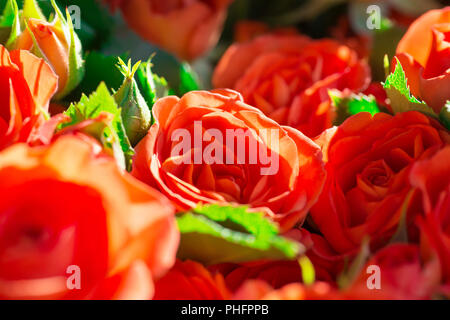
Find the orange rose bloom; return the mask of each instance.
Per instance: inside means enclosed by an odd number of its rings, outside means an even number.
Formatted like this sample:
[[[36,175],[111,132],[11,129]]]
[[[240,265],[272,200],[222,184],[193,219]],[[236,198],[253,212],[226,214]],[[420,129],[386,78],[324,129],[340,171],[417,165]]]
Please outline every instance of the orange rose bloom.
[[[0,149],[4,148],[16,142],[28,142],[32,140],[34,131],[39,124],[44,120],[43,115],[48,109],[49,101],[57,89],[57,77],[47,63],[26,51],[16,50],[10,53],[2,46],[0,46]]]
[[[230,294],[225,284],[223,277],[218,273],[214,275],[210,273],[207,269],[197,262],[191,261],[183,261],[177,260],[175,266],[164,276],[155,283],[155,300],[222,300],[229,299]]]
[[[366,63],[360,60],[356,52],[346,46],[331,40],[321,40],[315,41],[300,35],[265,35],[257,38],[249,42],[232,45],[225,53],[215,70],[213,77],[213,85],[217,88],[232,88],[238,91],[243,95],[245,102],[258,108],[271,118],[281,124],[296,128],[309,137],[314,137],[326,129],[332,126],[335,114],[331,107],[328,90],[333,88],[342,90],[346,88],[356,91],[364,90],[370,84],[370,71]]]
[[[180,99],[172,96],[158,100],[153,107],[153,114],[155,121],[148,134],[136,147],[136,153],[132,174],[141,180],[158,188],[174,202],[179,210],[185,210],[196,206],[200,203],[230,203],[246,204],[264,211],[274,220],[280,223],[282,229],[287,230],[304,219],[309,209],[315,202],[322,188],[325,176],[319,147],[300,132],[292,128],[280,126],[257,109],[244,103],[239,93],[230,90],[191,91]]]
[[[227,9],[232,0],[106,0],[113,8],[118,7],[120,8],[126,21],[140,36],[185,60],[192,60],[204,54],[216,44],[219,38],[226,15]]]
[[[80,299],[89,298],[147,299],[153,296],[152,279],[162,276],[174,263],[179,236],[173,215],[174,211],[169,201],[158,192],[141,183],[119,169],[111,158],[96,158],[93,153],[93,146],[79,139],[69,136],[60,138],[50,146],[31,148],[24,144],[18,144],[0,152],[0,253],[0,298],[5,299]],[[77,268],[79,272],[79,282],[69,278]]]
[[[417,19],[410,27],[398,45],[396,55],[405,71],[411,91],[413,95],[424,100],[438,114],[447,100],[450,100],[450,6],[442,9],[429,11]]]
[[[404,209],[408,212],[408,223],[412,219],[414,214],[420,213],[420,201],[412,191],[408,176],[412,166],[416,161],[427,158],[450,141],[450,135],[438,122],[418,112],[405,112],[393,116],[383,113],[379,113],[372,117],[369,113],[359,113],[349,118],[339,127],[326,130],[316,141],[322,147],[328,175],[324,189],[318,201],[311,210],[311,216],[315,224],[329,244],[338,254],[352,254],[359,250],[363,237],[370,236],[373,247],[378,247],[387,243],[396,230]],[[411,240],[412,242],[415,236],[412,228]],[[409,194],[412,198],[405,203]]]

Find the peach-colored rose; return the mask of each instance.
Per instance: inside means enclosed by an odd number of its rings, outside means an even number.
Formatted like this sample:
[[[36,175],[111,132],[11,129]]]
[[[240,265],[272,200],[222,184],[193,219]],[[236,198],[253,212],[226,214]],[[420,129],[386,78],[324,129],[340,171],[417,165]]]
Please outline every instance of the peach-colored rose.
[[[264,211],[285,230],[303,221],[309,209],[315,202],[321,190],[325,176],[319,149],[311,140],[293,128],[281,126],[267,117],[259,110],[244,103],[240,94],[232,90],[191,91],[181,98],[168,97],[158,100],[153,108],[153,114],[155,121],[148,134],[137,146],[132,174],[141,180],[158,188],[174,202],[179,210],[185,210],[196,206],[200,203],[231,203],[246,204]],[[268,155],[271,159],[263,159],[262,154]],[[183,147],[187,141],[187,148]]]
[[[176,55],[181,59],[192,60],[204,54],[216,44],[219,38],[226,15],[227,9],[232,0],[105,0],[111,4],[113,8],[119,7],[130,27],[134,29],[140,36],[149,41]]]
[[[0,253],[0,297],[4,299],[84,299],[91,298],[112,299],[147,299],[153,296],[153,280],[162,276],[174,264],[179,236],[175,223],[173,207],[164,196],[120,170],[111,158],[95,156],[95,146],[72,136],[58,138],[52,145],[32,148],[24,144],[17,144],[0,152]],[[77,281],[69,278],[77,268],[79,272],[79,287],[69,288],[68,283],[77,285]]]
[[[271,118],[283,125],[290,125],[310,137],[314,137],[331,126],[335,117],[335,113],[331,105],[328,93],[329,88],[342,90],[347,88],[358,92],[365,89],[370,83],[370,72],[367,64],[358,58],[357,53],[348,47],[332,40],[325,39],[315,41],[301,35],[279,35],[271,34],[259,37],[251,41],[232,45],[223,56],[215,70],[213,77],[213,85],[217,88],[231,88],[240,92],[243,96],[245,102],[258,108]]]

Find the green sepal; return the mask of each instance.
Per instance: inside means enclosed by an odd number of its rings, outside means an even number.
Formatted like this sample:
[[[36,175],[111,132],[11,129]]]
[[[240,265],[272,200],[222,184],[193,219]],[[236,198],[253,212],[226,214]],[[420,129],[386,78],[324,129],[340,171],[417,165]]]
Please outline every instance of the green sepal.
[[[290,260],[298,258],[306,250],[301,244],[283,237],[279,235],[277,226],[261,213],[257,212],[250,212],[246,206],[231,206],[207,205],[198,207],[178,216],[177,221],[181,236],[179,249],[177,254],[179,259],[191,259],[209,265],[221,263],[238,263],[257,260]]]

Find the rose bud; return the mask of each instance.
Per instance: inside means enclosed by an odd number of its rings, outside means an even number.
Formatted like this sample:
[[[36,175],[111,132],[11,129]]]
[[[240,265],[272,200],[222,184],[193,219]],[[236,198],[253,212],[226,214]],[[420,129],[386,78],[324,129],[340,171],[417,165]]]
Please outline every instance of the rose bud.
[[[137,84],[134,79],[134,75],[139,66],[140,62],[136,64],[132,69],[130,60],[127,66],[119,57],[119,69],[125,77],[123,84],[115,94],[114,97],[118,105],[121,109],[121,114],[127,135],[132,145],[136,145],[147,133],[151,124],[151,112],[145,100],[140,92]]]
[[[72,91],[80,82],[84,75],[84,71],[81,42],[74,31],[71,18],[68,11],[66,19],[53,0],[52,4],[56,13],[53,21],[49,23],[41,12],[34,0],[25,0],[24,7],[29,10],[24,10],[22,14],[16,16],[17,26],[23,25],[27,26],[18,32],[13,32],[11,35],[7,45],[9,49],[21,49],[30,51],[39,57],[44,58],[51,66],[58,76],[58,90],[55,96],[55,100],[62,98]]]

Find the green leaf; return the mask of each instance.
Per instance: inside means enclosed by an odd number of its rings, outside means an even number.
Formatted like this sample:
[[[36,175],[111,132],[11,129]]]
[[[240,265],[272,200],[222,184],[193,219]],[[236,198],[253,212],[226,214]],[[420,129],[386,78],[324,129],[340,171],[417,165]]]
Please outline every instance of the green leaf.
[[[450,100],[448,101],[447,101],[443,108],[442,107],[441,111],[439,115],[439,118],[441,122],[446,128],[450,130]]]
[[[381,112],[380,108],[378,105],[375,97],[371,95],[367,96],[368,95],[360,94],[347,93],[334,89],[330,89],[329,93],[333,106],[335,107],[337,116],[335,120],[335,125],[339,125],[344,122],[347,118],[360,112],[369,112],[372,116],[377,113]]]
[[[181,96],[190,91],[192,91],[199,90],[200,86],[198,83],[198,77],[194,72],[188,63],[181,63],[179,72],[180,78],[180,83],[178,91],[179,95]]]
[[[157,99],[161,98],[169,94],[169,89],[167,81],[163,78],[152,72],[152,65],[151,61],[154,55],[152,55],[147,62],[143,62],[139,67],[136,73],[136,81],[138,85],[139,89],[145,100],[151,110]]]
[[[8,39],[6,43],[6,48],[10,48],[12,47],[19,36],[21,32],[21,26],[18,6],[16,0],[9,0],[9,1],[6,8],[5,9],[6,13],[9,17],[5,19],[10,20],[12,17],[13,19]],[[11,21],[4,21],[4,23],[8,23]]]
[[[141,63],[136,73],[136,81],[138,85],[139,89],[147,104],[151,109],[156,100],[156,86],[151,68],[152,64],[151,63],[152,56],[147,62]]]
[[[14,0],[7,0],[1,16],[0,19],[0,27],[12,27],[15,20],[16,15],[18,15],[18,9],[17,2]]]
[[[178,254],[179,259],[192,259],[208,265],[229,262],[238,263],[257,260],[271,260],[294,259],[304,252],[304,246],[279,235],[277,226],[266,218],[262,213],[249,212],[247,207],[243,206],[238,207],[214,205],[209,205],[198,207],[176,218],[181,235],[181,239]]]
[[[414,110],[419,111],[428,115],[436,118],[437,116],[432,109],[424,102],[420,101],[415,97],[411,94],[410,89],[407,83],[407,79],[404,71],[399,60],[396,58],[397,63],[394,72],[388,76],[384,85],[385,90],[391,102],[391,106],[394,113],[398,113],[403,112]]]
[[[107,112],[113,115],[112,130],[105,129],[105,136],[112,139],[117,138],[117,141],[113,141],[112,143],[117,142],[119,143],[124,156],[124,161],[126,162],[122,167],[129,169],[131,164],[131,159],[134,153],[127,136],[126,135],[121,116],[121,111],[104,83],[101,83],[95,92],[88,97],[84,93],[79,102],[71,105],[65,113],[67,115],[71,117],[71,121],[62,125],[63,128],[76,124],[88,119],[93,119],[99,116],[103,112]]]

